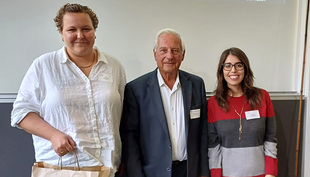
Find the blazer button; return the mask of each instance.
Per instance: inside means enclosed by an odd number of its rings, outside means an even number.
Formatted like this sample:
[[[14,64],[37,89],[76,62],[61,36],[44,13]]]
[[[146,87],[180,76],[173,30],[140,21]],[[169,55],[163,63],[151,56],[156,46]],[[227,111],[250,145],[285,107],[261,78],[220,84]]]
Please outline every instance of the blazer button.
[[[168,166],[167,171],[171,171],[171,170]]]
[[[171,148],[171,145],[168,145],[168,148]]]

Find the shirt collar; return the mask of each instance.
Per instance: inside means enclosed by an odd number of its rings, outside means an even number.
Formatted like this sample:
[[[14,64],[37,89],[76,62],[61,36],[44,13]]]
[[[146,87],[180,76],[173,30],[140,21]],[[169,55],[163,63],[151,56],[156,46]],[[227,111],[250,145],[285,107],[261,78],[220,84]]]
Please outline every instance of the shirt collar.
[[[100,51],[96,46],[92,47],[97,51],[98,55],[98,62],[102,61],[103,62],[107,64],[108,64],[108,61],[105,55],[102,53]],[[63,46],[62,49],[61,48],[63,54],[62,54],[63,56],[61,60],[61,63],[66,63],[69,59],[69,58],[66,51],[66,46]]]
[[[165,85],[166,85],[163,78],[162,77],[160,73],[158,67],[157,70],[157,75],[159,86],[160,87],[164,86]],[[179,72],[178,72],[176,80],[174,85],[173,88],[177,86],[177,89],[180,85],[179,78]]]

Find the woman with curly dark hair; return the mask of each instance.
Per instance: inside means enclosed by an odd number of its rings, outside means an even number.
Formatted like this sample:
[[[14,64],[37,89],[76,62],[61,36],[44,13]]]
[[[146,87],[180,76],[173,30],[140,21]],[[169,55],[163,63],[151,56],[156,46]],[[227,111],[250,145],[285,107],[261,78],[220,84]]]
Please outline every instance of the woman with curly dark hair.
[[[276,131],[276,121],[272,103],[267,91],[253,86],[254,80],[254,76],[250,66],[249,60],[244,52],[238,48],[233,47],[226,50],[222,53],[218,66],[217,75],[217,86],[215,91],[215,95],[210,98],[208,102],[209,145],[209,164],[212,177],[245,177],[275,177],[277,174],[277,148],[276,150],[277,141],[275,137]]]

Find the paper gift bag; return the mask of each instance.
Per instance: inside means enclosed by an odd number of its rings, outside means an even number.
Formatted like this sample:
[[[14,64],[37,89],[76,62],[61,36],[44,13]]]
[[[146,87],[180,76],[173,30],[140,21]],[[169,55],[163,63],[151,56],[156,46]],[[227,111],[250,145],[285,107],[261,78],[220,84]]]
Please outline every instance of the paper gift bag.
[[[74,167],[63,167],[55,166],[42,162],[35,162],[32,168],[32,173],[31,177],[109,177],[110,175],[110,168],[108,167],[103,166],[87,167],[78,168]]]

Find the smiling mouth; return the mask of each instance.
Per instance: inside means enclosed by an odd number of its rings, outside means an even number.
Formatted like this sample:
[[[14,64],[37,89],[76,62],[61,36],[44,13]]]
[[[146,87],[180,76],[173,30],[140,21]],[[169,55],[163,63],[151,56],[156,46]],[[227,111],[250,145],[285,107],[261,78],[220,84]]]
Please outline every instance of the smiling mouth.
[[[239,77],[237,76],[230,76],[231,79],[237,79]]]
[[[74,44],[78,46],[83,46],[88,45],[88,42],[75,42]]]
[[[75,43],[88,43],[88,41],[75,41]]]

